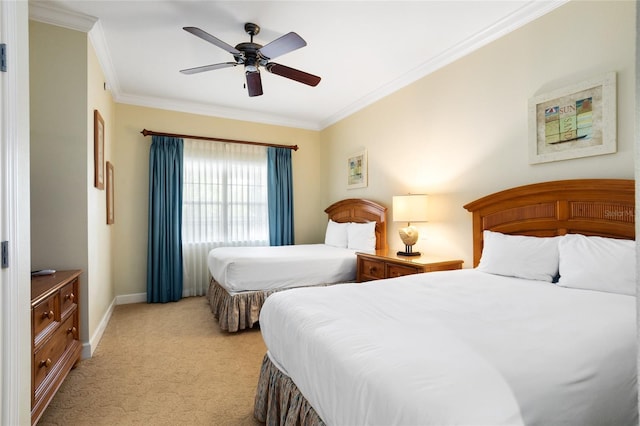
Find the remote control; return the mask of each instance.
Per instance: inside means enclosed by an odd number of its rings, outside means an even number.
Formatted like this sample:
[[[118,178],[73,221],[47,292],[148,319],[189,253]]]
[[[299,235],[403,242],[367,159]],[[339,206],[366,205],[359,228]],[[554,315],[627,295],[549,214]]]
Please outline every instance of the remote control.
[[[52,269],[45,269],[41,270],[34,271],[30,274],[33,276],[50,275],[55,274],[56,271]]]

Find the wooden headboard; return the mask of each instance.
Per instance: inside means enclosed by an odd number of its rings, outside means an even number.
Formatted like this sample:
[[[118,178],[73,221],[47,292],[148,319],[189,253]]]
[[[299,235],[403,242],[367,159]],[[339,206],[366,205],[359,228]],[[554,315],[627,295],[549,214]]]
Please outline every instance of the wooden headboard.
[[[474,266],[478,265],[481,256],[483,244],[483,231],[488,230],[509,234],[537,236],[553,236],[571,233],[629,239],[635,239],[635,181],[620,179],[577,179],[546,182],[522,186],[494,193],[467,204],[463,207],[473,213],[473,242]]]
[[[360,199],[347,199],[336,202],[325,209],[325,210],[331,220],[342,223],[347,222],[365,223],[375,221],[376,223],[375,231],[376,235],[376,250],[387,249],[387,231],[386,214],[387,208],[370,200]]]

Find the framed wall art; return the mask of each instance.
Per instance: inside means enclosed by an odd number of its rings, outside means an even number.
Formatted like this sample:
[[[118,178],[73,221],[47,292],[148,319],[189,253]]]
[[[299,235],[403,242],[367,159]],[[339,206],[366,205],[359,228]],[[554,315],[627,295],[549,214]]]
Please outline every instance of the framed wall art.
[[[99,189],[104,189],[104,148],[105,128],[103,119],[97,109],[94,112],[94,186]]]
[[[108,225],[114,223],[114,168],[112,163],[107,161],[106,164],[106,222]]]
[[[367,187],[368,182],[367,169],[367,154],[366,150],[361,150],[349,156],[347,160],[347,180],[348,178],[347,187],[349,189]]]
[[[612,72],[599,77],[548,93],[539,95],[529,100],[529,163],[533,164],[614,153],[617,149],[616,108],[616,73]]]

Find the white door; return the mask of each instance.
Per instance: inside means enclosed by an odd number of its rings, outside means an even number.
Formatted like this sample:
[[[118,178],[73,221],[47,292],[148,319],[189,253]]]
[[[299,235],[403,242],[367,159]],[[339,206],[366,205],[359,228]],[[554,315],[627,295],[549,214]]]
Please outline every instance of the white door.
[[[0,241],[9,241],[9,267],[0,269],[0,425],[26,425],[31,423],[30,408],[31,369],[30,364],[31,343],[30,310],[30,237],[29,130],[28,21],[28,1],[1,1],[0,2],[0,43],[6,44],[7,72],[0,72]]]

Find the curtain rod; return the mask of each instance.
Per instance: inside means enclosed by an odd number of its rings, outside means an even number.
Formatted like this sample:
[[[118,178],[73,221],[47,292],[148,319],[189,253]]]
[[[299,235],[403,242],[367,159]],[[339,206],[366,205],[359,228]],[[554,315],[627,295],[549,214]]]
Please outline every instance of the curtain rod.
[[[163,136],[183,138],[213,141],[220,142],[235,143],[253,145],[272,147],[292,149],[292,150],[297,151],[299,146],[295,145],[283,145],[248,141],[228,139],[209,137],[178,134],[159,132],[144,129],[140,132],[145,136]]]

